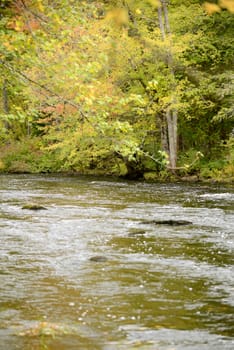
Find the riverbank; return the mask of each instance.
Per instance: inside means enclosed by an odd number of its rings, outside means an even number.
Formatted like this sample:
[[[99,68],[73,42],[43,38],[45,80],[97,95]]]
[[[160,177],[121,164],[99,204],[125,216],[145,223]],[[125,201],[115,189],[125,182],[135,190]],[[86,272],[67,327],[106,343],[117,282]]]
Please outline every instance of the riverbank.
[[[122,178],[132,180],[143,180],[147,182],[175,182],[179,181],[183,182],[234,183],[234,156],[231,151],[229,155],[220,156],[214,159],[201,158],[194,162],[196,152],[194,150],[189,153],[194,155],[189,157],[188,154],[180,154],[178,161],[178,169],[175,171],[167,170],[165,164],[156,164],[144,159],[136,159],[132,161],[127,160],[114,155],[106,158],[101,158],[97,161],[92,163],[83,161],[69,164],[69,154],[63,154],[64,150],[59,153],[44,147],[38,138],[30,138],[19,141],[0,147],[0,173],[21,174],[44,174],[79,175],[106,176],[116,178]]]
[[[128,180],[135,180],[140,182],[155,183],[161,182],[164,183],[202,183],[213,184],[217,183],[224,184],[234,184],[234,176],[228,177],[223,177],[221,172],[218,177],[203,177],[199,174],[182,176],[168,172],[165,171],[163,174],[159,173],[144,173],[142,178],[135,179],[137,178],[132,179],[127,176],[113,174],[109,174],[101,171],[89,171],[85,172],[63,171],[59,171],[55,172],[51,171],[43,171],[39,172],[35,171],[29,171],[22,168],[22,167],[11,169],[9,171],[1,168],[2,164],[0,160],[0,175],[24,175],[42,175],[61,176],[66,177],[68,176],[73,177],[93,176],[91,177],[103,178],[103,177],[115,180],[121,179]]]

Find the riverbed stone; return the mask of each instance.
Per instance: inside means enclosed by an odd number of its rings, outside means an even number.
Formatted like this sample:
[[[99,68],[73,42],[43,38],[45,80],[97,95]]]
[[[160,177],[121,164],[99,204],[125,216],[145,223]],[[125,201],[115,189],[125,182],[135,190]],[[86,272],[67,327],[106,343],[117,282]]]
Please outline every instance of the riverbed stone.
[[[22,208],[23,209],[32,210],[36,210],[34,211],[39,210],[47,210],[47,208],[38,204],[32,203],[27,203],[29,204],[25,204]]]
[[[150,224],[161,225],[176,226],[191,225],[192,223],[191,221],[183,220],[174,220],[168,219],[170,220],[155,220],[143,221],[142,224]]]
[[[145,235],[146,233],[146,231],[141,229],[130,229],[129,232],[128,236],[131,237]]]
[[[89,260],[93,262],[106,262],[108,259],[104,256],[94,256],[89,259]]]

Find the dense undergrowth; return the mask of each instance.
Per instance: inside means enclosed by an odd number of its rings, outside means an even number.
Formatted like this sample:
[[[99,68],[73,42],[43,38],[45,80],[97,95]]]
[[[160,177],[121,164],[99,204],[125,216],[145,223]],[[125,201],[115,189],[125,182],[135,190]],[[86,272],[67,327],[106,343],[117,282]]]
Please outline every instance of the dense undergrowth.
[[[112,176],[150,181],[203,181],[230,182],[234,182],[234,151],[230,152],[231,145],[227,145],[223,150],[222,158],[208,160],[203,157],[197,157],[194,150],[181,154],[178,167],[174,172],[170,171],[164,166],[155,166],[154,162],[150,162],[147,157],[141,160],[141,164],[132,163],[132,172],[128,167],[125,160],[117,158],[115,159],[111,158],[99,159],[99,163],[94,166],[91,164],[85,164],[74,167],[64,163],[64,160],[58,152],[49,152],[42,147],[40,138],[27,138],[22,141],[18,141],[8,145],[1,147],[0,164],[0,173],[34,173],[32,174],[45,173],[82,174]],[[230,140],[233,148],[234,140]]]

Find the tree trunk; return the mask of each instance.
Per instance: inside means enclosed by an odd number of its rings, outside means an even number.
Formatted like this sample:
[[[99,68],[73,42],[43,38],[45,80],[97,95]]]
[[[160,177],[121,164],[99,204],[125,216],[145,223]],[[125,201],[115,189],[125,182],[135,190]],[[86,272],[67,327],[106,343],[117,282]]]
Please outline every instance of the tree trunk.
[[[165,30],[163,20],[162,8],[160,5],[158,8],[158,14],[159,26],[161,35],[163,42],[165,39]]]
[[[167,120],[168,136],[169,156],[170,163],[170,167],[172,170],[176,168],[177,158],[177,111],[174,111],[170,109],[170,106],[166,113]]]
[[[178,111],[174,107],[176,100],[176,96],[174,95],[169,105],[164,112],[165,115],[162,121],[163,123],[161,129],[161,133],[162,147],[165,152],[169,153],[169,159],[170,163],[169,166],[172,170],[176,168],[177,158],[177,129]],[[171,35],[168,15],[167,0],[160,0],[160,5],[158,9],[158,14],[159,26],[163,42],[168,36],[169,40]],[[167,64],[171,74],[173,83],[172,82],[171,89],[173,91],[175,91],[176,86],[174,70],[173,63],[173,57],[171,49],[171,45],[169,45],[167,52],[167,60],[166,64]],[[165,137],[165,132],[167,133],[167,137]],[[166,121],[166,127],[165,124],[165,119]]]
[[[163,10],[164,18],[165,31],[167,34],[171,34],[170,30],[170,26],[169,22],[168,13],[167,2],[168,1],[164,0],[159,1],[161,2],[161,6]]]
[[[160,116],[160,126],[161,140],[161,144],[162,150],[169,154],[169,150],[168,133],[167,122],[166,117],[164,113],[163,112]]]

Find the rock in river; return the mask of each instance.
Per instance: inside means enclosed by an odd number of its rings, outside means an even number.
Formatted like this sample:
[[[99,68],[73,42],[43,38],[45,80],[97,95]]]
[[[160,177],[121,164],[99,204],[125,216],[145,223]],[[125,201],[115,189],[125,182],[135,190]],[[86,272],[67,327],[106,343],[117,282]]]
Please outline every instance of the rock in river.
[[[33,203],[27,203],[29,204],[25,204],[22,208],[22,209],[35,210],[35,211],[38,210],[44,210],[48,209],[40,205]]]
[[[92,257],[88,260],[95,262],[106,262],[108,259],[104,256],[94,256]]]
[[[163,225],[176,226],[191,225],[192,223],[192,222],[184,220],[151,220],[147,221],[143,221],[142,224],[150,224]]]
[[[146,233],[146,231],[141,229],[131,229],[128,235],[129,237],[140,236],[145,235]]]

